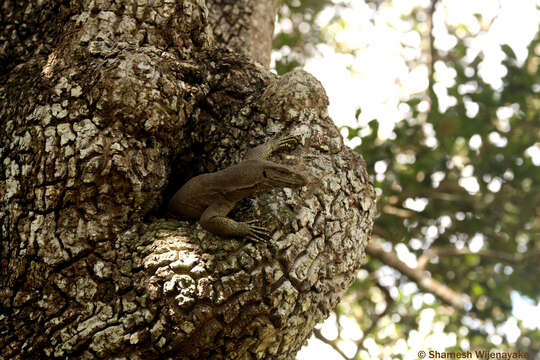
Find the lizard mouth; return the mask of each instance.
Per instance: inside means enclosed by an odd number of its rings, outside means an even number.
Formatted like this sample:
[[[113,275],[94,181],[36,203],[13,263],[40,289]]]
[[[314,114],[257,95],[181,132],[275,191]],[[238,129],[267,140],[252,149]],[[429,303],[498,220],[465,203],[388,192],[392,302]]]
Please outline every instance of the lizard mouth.
[[[265,178],[268,179],[271,184],[286,187],[297,187],[307,185],[308,181],[307,177],[299,172],[293,171],[283,168],[270,168],[264,170],[263,173]]]

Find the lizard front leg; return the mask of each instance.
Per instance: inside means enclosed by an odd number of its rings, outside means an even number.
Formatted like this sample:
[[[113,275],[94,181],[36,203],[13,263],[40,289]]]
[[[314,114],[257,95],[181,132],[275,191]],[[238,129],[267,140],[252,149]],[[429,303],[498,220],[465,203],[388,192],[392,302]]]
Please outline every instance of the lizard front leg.
[[[248,151],[245,157],[245,160],[266,160],[273,153],[279,151],[283,149],[297,145],[299,141],[296,136],[290,135],[275,139],[271,140],[267,142],[257,146],[249,150]]]
[[[256,221],[242,222],[238,222],[226,216],[235,204],[227,201],[219,201],[210,205],[202,214],[199,222],[204,229],[214,234],[223,236],[246,237],[250,240],[256,242],[264,242],[269,235],[269,233],[265,228],[252,224]]]

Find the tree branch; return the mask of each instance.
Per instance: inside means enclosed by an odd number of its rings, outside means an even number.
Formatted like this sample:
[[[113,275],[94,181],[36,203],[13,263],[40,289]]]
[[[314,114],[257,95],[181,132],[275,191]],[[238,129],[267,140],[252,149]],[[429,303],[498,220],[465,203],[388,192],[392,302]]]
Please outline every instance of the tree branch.
[[[433,279],[421,269],[417,268],[412,268],[400,260],[394,252],[389,252],[385,251],[380,247],[372,243],[369,243],[366,248],[367,253],[375,257],[385,264],[397,270],[408,277],[413,281],[417,283],[419,287],[435,295],[441,300],[459,310],[465,310],[465,307],[468,303],[461,294],[456,293],[455,291],[443,284]]]
[[[425,251],[418,259],[417,269],[423,271],[432,258],[442,256],[446,256],[467,255],[472,254],[505,262],[514,264],[518,264],[529,258],[537,256],[540,257],[540,252],[534,252],[519,254],[515,254],[491,250],[482,250],[474,252],[470,248],[466,247],[461,249],[449,247],[442,247],[438,248],[431,248]]]
[[[350,358],[339,348],[335,342],[335,340],[331,340],[324,337],[319,329],[314,329],[313,333],[317,339],[332,347],[335,351],[345,359],[348,360],[352,360],[355,358]]]
[[[378,314],[372,321],[371,325],[364,332],[362,338],[358,341],[356,343],[357,348],[353,359],[357,358],[360,352],[364,347],[364,342],[367,337],[377,326],[380,320],[388,313],[394,302],[394,300],[391,296],[389,290],[385,287],[378,283],[377,282],[377,286],[382,292],[386,300],[386,306],[382,313]]]
[[[434,64],[436,61],[436,51],[434,45],[433,24],[433,20],[434,14],[438,0],[432,0],[429,10],[428,17],[428,36],[429,40],[428,59],[428,95],[431,107],[431,111],[438,111],[438,100],[434,91],[434,72],[435,74]]]
[[[402,218],[409,218],[415,215],[417,214],[413,211],[401,208],[396,207],[389,205],[385,205],[382,209],[384,213]]]

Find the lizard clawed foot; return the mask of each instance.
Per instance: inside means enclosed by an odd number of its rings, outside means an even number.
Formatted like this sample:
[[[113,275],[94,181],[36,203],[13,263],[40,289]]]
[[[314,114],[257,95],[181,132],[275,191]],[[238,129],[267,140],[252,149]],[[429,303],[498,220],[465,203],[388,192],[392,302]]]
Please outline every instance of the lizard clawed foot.
[[[299,141],[295,135],[289,135],[280,138],[276,140],[276,142],[274,151],[278,151],[289,147],[293,147],[299,143]]]
[[[251,220],[244,222],[248,225],[249,229],[249,233],[245,236],[251,241],[259,243],[260,242],[269,242],[268,237],[269,239],[270,233],[266,228],[260,226],[254,225],[253,224],[258,222],[258,220]]]

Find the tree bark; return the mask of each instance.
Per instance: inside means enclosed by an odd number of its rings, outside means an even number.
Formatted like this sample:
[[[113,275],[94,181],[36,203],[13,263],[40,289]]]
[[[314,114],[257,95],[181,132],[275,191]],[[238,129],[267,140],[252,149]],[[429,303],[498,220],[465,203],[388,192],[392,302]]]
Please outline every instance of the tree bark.
[[[4,70],[0,76],[0,189],[1,201],[0,358],[14,358],[247,359],[292,359],[310,334],[314,325],[325,318],[354,278],[372,229],[375,195],[362,159],[344,145],[339,133],[326,113],[328,101],[320,82],[301,70],[278,77],[256,63],[258,49],[239,54],[231,44],[214,35],[206,4],[200,0],[113,1],[105,0],[52,1],[40,2],[3,1],[0,11],[0,65]],[[258,219],[274,234],[269,244],[246,243],[241,239],[224,239],[206,232],[195,222],[167,220],[162,210],[172,193],[193,175],[219,170],[240,160],[247,149],[280,134],[296,134],[303,144],[290,154],[275,155],[274,160],[307,169],[314,180],[312,185],[295,191],[284,189],[242,201],[231,216],[239,220]]]
[[[269,67],[272,47],[272,36],[274,29],[274,20],[277,9],[277,0],[208,0],[207,5],[209,12],[209,20],[216,42],[231,48],[236,52],[253,58],[265,67]]]

